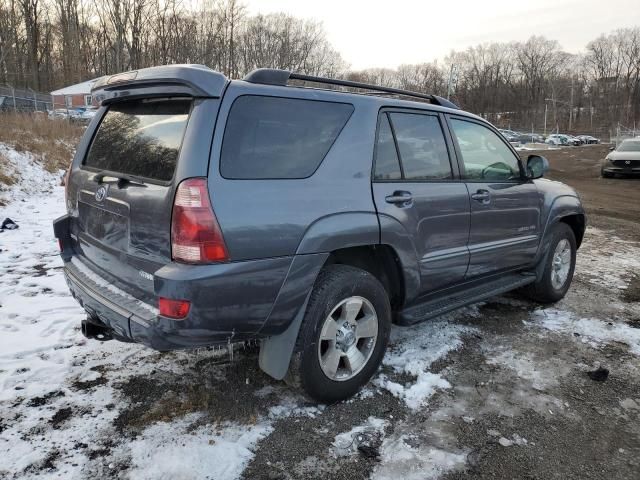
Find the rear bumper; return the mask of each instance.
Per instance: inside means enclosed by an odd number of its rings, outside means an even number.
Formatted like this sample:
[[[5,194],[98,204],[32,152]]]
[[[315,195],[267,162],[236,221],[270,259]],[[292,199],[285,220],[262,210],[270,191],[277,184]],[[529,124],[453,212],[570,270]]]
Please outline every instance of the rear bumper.
[[[63,245],[64,275],[73,296],[85,309],[92,318],[112,330],[115,338],[141,343],[157,350],[183,349],[217,345],[276,335],[285,331],[303,303],[328,255],[324,253],[281,257],[198,266],[170,263],[153,273],[154,298],[162,297],[191,301],[191,306],[187,319],[175,320],[161,316],[155,305],[144,302],[122,290],[102,277],[97,269],[75,252],[67,232],[68,220],[66,216],[54,221],[54,230]]]
[[[243,275],[231,273],[227,270],[239,269],[237,264],[232,268],[210,268],[226,266],[210,266],[205,276],[194,278],[194,272],[189,272],[189,277],[167,276],[167,272],[158,271],[164,277],[155,277],[160,296],[191,300],[191,307],[188,317],[182,320],[175,320],[161,316],[155,306],[142,302],[99,277],[76,256],[65,262],[64,272],[67,283],[74,297],[92,318],[112,329],[116,338],[138,342],[160,351],[217,345],[262,337],[259,331],[268,317],[287,272],[291,258],[242,262]]]

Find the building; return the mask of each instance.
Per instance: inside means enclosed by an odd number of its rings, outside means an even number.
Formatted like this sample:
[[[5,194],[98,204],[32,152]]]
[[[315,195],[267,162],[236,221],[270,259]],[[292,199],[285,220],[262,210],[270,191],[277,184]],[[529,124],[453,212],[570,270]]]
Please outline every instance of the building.
[[[91,95],[91,88],[98,78],[91,80],[73,85],[57,90],[51,92],[52,99],[54,104],[53,109],[69,108],[78,108],[98,105],[94,102]]]

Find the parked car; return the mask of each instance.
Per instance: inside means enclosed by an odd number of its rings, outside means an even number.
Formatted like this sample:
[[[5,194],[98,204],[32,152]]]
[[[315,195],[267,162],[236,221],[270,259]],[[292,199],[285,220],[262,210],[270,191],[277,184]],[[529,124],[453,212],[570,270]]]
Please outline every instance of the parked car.
[[[569,141],[567,137],[565,135],[557,134],[552,134],[547,136],[545,143],[552,145],[563,146],[569,145]]]
[[[68,109],[57,109],[49,111],[48,114],[49,118],[53,118],[69,120],[73,122],[84,123],[88,123],[95,115],[98,109],[92,108],[70,108]]]
[[[519,136],[519,142],[524,144],[527,143],[544,143],[544,136],[539,134],[531,133],[521,133]]]
[[[579,135],[578,138],[585,144],[599,144],[600,140],[599,139],[589,135]]]
[[[67,119],[68,117],[68,110],[66,109],[55,109],[53,110],[49,110],[48,113],[48,117],[52,119]]]
[[[203,66],[176,65],[150,68],[97,81],[91,94],[102,104],[76,150],[66,189],[67,213],[53,222],[70,291],[88,313],[80,328],[87,338],[138,342],[158,350],[184,349],[261,339],[259,366],[270,375],[301,389],[318,401],[331,402],[352,396],[378,369],[387,346],[392,322],[409,325],[520,287],[539,302],[548,303],[562,299],[571,285],[576,255],[585,231],[585,212],[575,191],[562,183],[541,179],[549,164],[542,156],[530,155],[525,163],[493,125],[440,97],[271,69],[254,70],[242,80],[232,80]],[[400,94],[416,101],[290,85],[290,79]]]
[[[97,108],[86,108],[80,115],[83,120],[89,121],[93,119],[97,112]]]
[[[574,146],[580,146],[580,145],[584,144],[584,141],[578,137],[571,135],[566,135],[568,139],[570,144]]]
[[[499,132],[511,143],[519,143],[520,141],[520,134],[516,132],[509,130],[502,129],[498,129]]]
[[[606,157],[602,165],[601,172],[602,177],[611,177],[615,175],[627,176],[640,174],[640,138],[624,139],[616,148],[612,147],[611,151]]]
[[[563,146],[573,145],[574,146],[579,146],[582,142],[578,139],[570,135],[564,134],[551,134],[546,139],[545,143],[554,145]]]

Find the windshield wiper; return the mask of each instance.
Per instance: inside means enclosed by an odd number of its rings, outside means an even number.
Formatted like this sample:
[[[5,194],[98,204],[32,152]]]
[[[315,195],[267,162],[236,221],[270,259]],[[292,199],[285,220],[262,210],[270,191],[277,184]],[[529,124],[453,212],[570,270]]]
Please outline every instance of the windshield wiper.
[[[93,177],[93,181],[97,182],[98,184],[103,183],[105,178],[114,178],[117,182],[117,186],[120,188],[127,184],[129,184],[146,187],[146,184],[141,180],[131,177],[131,176],[104,171],[98,173]]]

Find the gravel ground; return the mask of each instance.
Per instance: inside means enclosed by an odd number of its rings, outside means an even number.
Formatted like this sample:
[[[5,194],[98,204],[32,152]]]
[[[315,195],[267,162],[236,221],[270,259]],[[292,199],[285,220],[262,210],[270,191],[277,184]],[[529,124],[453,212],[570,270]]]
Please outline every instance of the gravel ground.
[[[565,300],[548,308],[509,294],[409,328],[396,327],[381,373],[355,399],[332,405],[315,405],[259,371],[255,346],[236,350],[232,356],[222,350],[158,354],[136,345],[85,341],[77,327],[83,311],[68,297],[49,232],[51,219],[64,208],[60,189],[52,187],[50,194],[16,199],[5,211],[20,223],[20,230],[1,233],[0,267],[0,478],[345,479],[519,478],[530,479],[640,479],[640,180],[600,179],[598,163],[607,148],[597,145],[544,152],[553,166],[549,176],[576,186],[588,208],[590,226],[579,254],[574,283]],[[607,379],[591,379],[598,368],[608,369]]]

